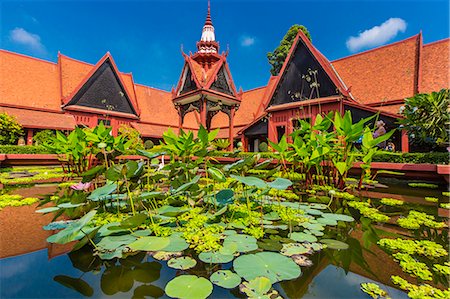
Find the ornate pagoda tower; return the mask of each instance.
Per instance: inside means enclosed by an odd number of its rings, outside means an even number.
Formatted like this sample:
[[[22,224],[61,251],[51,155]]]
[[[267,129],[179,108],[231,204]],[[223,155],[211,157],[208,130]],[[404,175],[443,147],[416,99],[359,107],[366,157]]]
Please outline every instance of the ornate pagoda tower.
[[[211,126],[212,118],[218,113],[224,113],[228,115],[229,123],[229,137],[231,145],[233,144],[234,128],[234,115],[239,106],[243,92],[237,92],[226,59],[229,52],[223,52],[219,55],[219,44],[215,39],[215,30],[211,19],[210,4],[208,0],[208,9],[205,23],[203,27],[201,38],[197,45],[197,52],[193,54],[188,55],[182,52],[185,62],[179,81],[176,88],[172,90],[172,100],[179,114],[179,128],[182,128],[185,115],[191,112],[193,113],[197,112],[200,116],[200,124],[209,130]]]

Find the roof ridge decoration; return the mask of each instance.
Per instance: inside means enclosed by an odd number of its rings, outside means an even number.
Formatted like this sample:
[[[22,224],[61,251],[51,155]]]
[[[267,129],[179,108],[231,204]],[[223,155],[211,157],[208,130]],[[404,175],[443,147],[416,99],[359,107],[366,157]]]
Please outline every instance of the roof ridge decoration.
[[[215,30],[212,22],[211,15],[210,5],[210,1],[208,0],[208,7],[207,14],[204,26],[203,27],[201,36],[200,40],[197,44],[198,53],[207,54],[214,53],[218,53],[219,51],[219,44],[216,42],[215,37]]]
[[[97,109],[109,110],[110,112],[114,112],[112,103],[108,103],[108,99],[101,99],[101,106],[98,106],[97,99],[84,99],[83,97],[94,85],[99,84],[97,79],[104,75],[110,77],[102,79],[102,82],[112,84],[116,89],[120,89],[119,95],[122,100],[118,101],[117,95],[111,95],[115,98],[110,100],[115,102],[115,104],[121,105],[122,112],[126,114],[133,114],[138,117],[140,114],[139,108],[136,101],[131,96],[130,92],[127,88],[115,63],[114,60],[108,51],[96,64],[69,96],[62,99],[62,109],[69,109],[76,108],[76,107],[81,99],[84,103],[80,106],[89,107],[91,106],[85,101],[95,101],[90,103],[95,106],[90,107],[97,113]],[[115,79],[117,86],[111,80],[111,75],[114,75],[113,80]],[[123,105],[123,98],[125,98],[127,104]],[[112,72],[106,74],[109,68]],[[104,89],[109,90],[110,85]],[[85,111],[88,108],[84,108]]]
[[[340,95],[353,100],[347,89],[340,78],[332,67],[330,62],[316,49],[302,31],[299,30],[295,39],[279,73],[275,78],[274,86],[265,100],[264,108],[266,109],[276,101],[278,105],[285,102],[301,101],[308,99],[325,97],[335,95]],[[285,89],[289,87],[285,94],[280,98],[275,99],[282,87]],[[304,58],[309,56],[310,60]],[[291,86],[296,88],[291,90]]]

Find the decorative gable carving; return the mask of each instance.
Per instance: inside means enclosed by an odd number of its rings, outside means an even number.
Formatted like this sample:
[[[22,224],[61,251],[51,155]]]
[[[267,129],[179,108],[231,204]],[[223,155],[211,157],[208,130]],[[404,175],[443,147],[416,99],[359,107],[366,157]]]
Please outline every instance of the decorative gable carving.
[[[93,74],[77,92],[66,106],[75,105],[111,111],[133,114],[137,115],[137,114],[126,91],[119,78],[110,60],[106,59],[104,62]]]
[[[193,90],[197,89],[197,87],[195,81],[193,80],[192,73],[189,67],[187,66],[186,65],[185,77],[184,75],[183,82],[184,80],[183,85],[180,91],[180,94],[183,94]]]
[[[217,75],[216,79],[211,85],[210,89],[218,91],[226,94],[233,95],[234,95],[231,87],[229,83],[228,75],[226,73],[224,66],[222,66],[218,72]]]
[[[318,58],[314,56],[301,38],[299,38],[295,49],[285,69],[273,95],[271,100],[270,105],[276,105],[313,99],[337,95],[339,94],[337,87],[319,62]]]

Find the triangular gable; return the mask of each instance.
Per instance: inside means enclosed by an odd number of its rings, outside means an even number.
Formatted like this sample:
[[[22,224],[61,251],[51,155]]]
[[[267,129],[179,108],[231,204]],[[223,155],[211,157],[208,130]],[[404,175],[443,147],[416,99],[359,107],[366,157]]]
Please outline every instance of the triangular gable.
[[[179,94],[180,95],[194,90],[197,89],[197,86],[195,81],[194,80],[192,72],[188,64],[186,62],[182,77],[181,86]]]
[[[225,65],[222,65],[217,74],[214,81],[212,83],[209,88],[213,90],[218,91],[222,93],[234,96],[235,95],[234,90],[234,89],[231,84],[231,81],[225,69]]]
[[[74,106],[73,105],[105,110],[112,112],[117,112],[138,115],[137,111],[122,80],[119,75],[115,65],[111,57],[107,53],[99,62],[93,70],[82,83],[64,107]]]
[[[327,60],[318,50],[314,48],[307,37],[300,30],[284,63],[277,80],[276,87],[269,98],[268,106],[277,105],[307,100],[332,96],[336,96],[341,94],[348,95],[348,92]]]

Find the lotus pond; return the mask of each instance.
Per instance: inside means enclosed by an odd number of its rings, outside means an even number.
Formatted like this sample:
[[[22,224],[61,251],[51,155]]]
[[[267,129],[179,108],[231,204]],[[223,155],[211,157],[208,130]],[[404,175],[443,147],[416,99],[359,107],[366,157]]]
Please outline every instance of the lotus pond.
[[[160,298],[449,298],[448,277],[450,270],[448,250],[448,185],[400,181],[395,186],[370,175],[370,158],[360,178],[347,177],[346,161],[351,156],[339,156],[343,147],[311,151],[309,158],[315,159],[316,166],[304,160],[296,166],[293,153],[286,149],[303,147],[299,140],[289,147],[285,139],[271,146],[280,154],[278,161],[263,160],[257,155],[222,165],[209,153],[209,145],[217,133],[200,129],[196,138],[192,133],[165,133],[163,146],[152,152],[139,150],[140,160],[114,162],[105,142],[98,146],[105,160],[76,177],[57,185],[39,185],[7,189],[1,197],[2,248],[0,264],[1,298],[64,298],[83,297]],[[375,146],[377,142],[366,141],[367,148]],[[334,166],[324,164],[322,160],[335,161]],[[316,130],[309,130],[308,141]],[[297,158],[306,152],[298,150]]]

